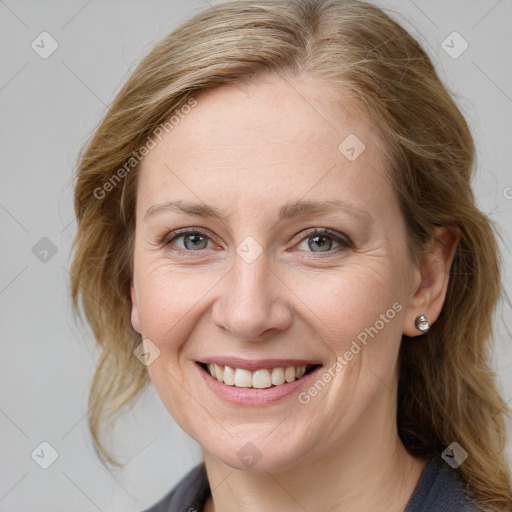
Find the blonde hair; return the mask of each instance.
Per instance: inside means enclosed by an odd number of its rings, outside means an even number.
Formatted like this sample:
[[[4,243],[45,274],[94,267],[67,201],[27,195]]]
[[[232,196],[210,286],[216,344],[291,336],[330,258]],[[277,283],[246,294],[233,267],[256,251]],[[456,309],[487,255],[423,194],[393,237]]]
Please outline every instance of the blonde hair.
[[[387,144],[391,160],[390,175],[406,222],[411,257],[417,261],[426,240],[432,237],[436,226],[449,226],[461,235],[453,262],[447,295],[440,317],[422,339],[403,336],[399,358],[398,429],[403,444],[413,455],[438,455],[455,440],[470,454],[460,468],[460,475],[471,495],[480,503],[503,511],[512,501],[510,474],[505,457],[504,414],[510,412],[498,392],[494,373],[490,369],[494,310],[501,294],[500,261],[494,229],[489,219],[476,207],[470,183],[474,165],[474,144],[466,121],[438,77],[428,56],[406,31],[378,8],[362,1],[238,0],[212,6],[189,20],[157,44],[141,62],[115,98],[109,110],[79,156],[74,199],[78,228],[74,241],[71,274],[71,294],[75,313],[83,312],[101,349],[89,396],[89,426],[97,454],[104,465],[120,466],[102,443],[103,429],[114,422],[123,407],[132,403],[149,382],[147,368],[133,355],[142,338],[131,329],[129,286],[132,270],[137,168],[136,162],[126,166],[155,130],[175,112],[210,88],[251,80],[266,74],[312,77],[349,92],[366,112]]]

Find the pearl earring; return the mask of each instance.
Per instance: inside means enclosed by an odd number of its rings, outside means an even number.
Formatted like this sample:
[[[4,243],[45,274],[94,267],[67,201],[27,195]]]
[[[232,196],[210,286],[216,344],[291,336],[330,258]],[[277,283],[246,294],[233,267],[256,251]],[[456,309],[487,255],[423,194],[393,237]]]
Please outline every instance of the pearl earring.
[[[430,329],[430,325],[428,320],[426,316],[424,315],[419,315],[415,320],[415,325],[417,329],[423,333],[425,333]]]

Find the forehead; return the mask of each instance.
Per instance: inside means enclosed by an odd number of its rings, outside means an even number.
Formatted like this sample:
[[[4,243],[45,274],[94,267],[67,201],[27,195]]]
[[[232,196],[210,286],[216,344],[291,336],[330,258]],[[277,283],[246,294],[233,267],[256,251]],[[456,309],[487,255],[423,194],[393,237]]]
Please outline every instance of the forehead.
[[[216,198],[219,203],[235,205],[254,203],[256,209],[274,198],[278,201],[294,198],[320,199],[327,196],[358,196],[361,203],[371,203],[388,183],[383,144],[372,124],[353,101],[323,84],[310,80],[268,78],[257,82],[233,86],[222,86],[196,96],[197,105],[181,116],[179,121],[146,156],[142,163],[138,194],[142,203],[165,202],[178,197],[203,200]]]

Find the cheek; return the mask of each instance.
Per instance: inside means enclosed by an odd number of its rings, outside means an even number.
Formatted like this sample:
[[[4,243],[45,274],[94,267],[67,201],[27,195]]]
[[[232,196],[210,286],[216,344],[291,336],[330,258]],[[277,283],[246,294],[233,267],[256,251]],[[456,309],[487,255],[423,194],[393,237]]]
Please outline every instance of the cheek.
[[[389,366],[393,364],[401,336],[401,312],[403,308],[403,284],[402,279],[391,261],[383,258],[369,259],[365,264],[361,262],[350,264],[343,268],[321,273],[314,279],[304,277],[295,281],[294,290],[302,303],[302,309],[319,332],[319,339],[323,340],[335,356],[343,355],[350,350],[360,355],[353,356],[361,365],[363,360],[372,365],[376,364]]]
[[[161,351],[172,351],[179,345],[195,319],[195,310],[201,307],[201,302],[207,298],[208,291],[214,287],[216,281],[213,276],[206,273],[185,272],[169,265],[155,265],[150,263],[144,268],[144,262],[141,262],[138,277],[138,298],[139,312],[144,337],[148,338],[158,345]]]

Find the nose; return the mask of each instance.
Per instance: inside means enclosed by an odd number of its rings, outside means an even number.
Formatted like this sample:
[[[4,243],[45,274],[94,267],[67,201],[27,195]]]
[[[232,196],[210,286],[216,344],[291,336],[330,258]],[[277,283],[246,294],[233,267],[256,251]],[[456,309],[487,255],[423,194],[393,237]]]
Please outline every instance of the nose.
[[[288,328],[291,323],[292,314],[286,301],[286,286],[269,266],[267,258],[263,252],[255,261],[249,263],[236,254],[232,269],[227,274],[220,284],[220,295],[213,306],[212,315],[212,320],[215,325],[229,332],[238,339],[256,342],[265,340],[267,331],[282,331]]]

